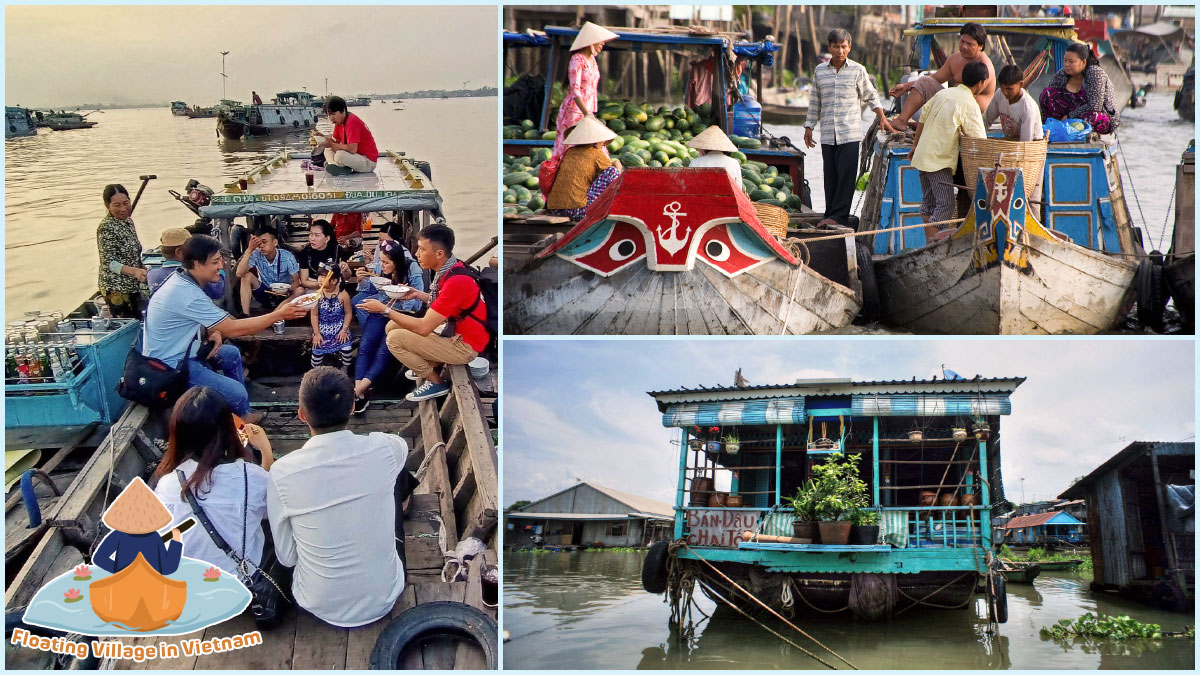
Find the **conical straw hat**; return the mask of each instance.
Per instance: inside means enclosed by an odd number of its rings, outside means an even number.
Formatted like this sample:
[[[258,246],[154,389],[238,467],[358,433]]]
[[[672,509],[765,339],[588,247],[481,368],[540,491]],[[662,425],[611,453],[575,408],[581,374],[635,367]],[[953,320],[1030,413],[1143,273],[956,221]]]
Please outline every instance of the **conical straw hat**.
[[[727,135],[716,125],[712,125],[689,141],[686,145],[691,148],[699,150],[703,150],[727,152],[736,152],[738,149],[729,139]]]
[[[150,488],[139,478],[134,478],[127,488],[120,493],[102,517],[102,521],[111,529],[131,534],[145,534],[154,532],[170,524],[172,520],[171,514]]]
[[[600,43],[619,38],[617,34],[609,30],[589,21],[584,24],[571,46],[569,51],[576,51],[593,44]]]
[[[565,145],[582,145],[608,141],[616,137],[615,133],[594,117],[583,117],[563,141]]]

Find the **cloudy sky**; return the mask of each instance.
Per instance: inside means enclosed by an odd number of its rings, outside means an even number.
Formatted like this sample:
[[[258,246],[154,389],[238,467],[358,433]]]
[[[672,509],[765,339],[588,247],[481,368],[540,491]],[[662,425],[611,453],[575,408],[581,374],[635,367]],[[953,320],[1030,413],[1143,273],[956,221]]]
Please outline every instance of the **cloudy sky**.
[[[1012,397],[1013,414],[1003,420],[1002,466],[1008,499],[1020,501],[1022,476],[1026,501],[1052,498],[1133,440],[1191,440],[1195,429],[1194,346],[1190,340],[835,340],[758,340],[551,341],[506,340],[504,347],[503,456],[504,503],[544,497],[573,484],[577,478],[672,503],[678,463],[677,432],[663,428],[659,411],[647,391],[685,387],[731,385],[738,366],[753,385],[790,383],[801,377],[850,377],[856,380],[924,378],[941,371],[942,364],[966,377],[1028,377]]]
[[[221,99],[221,51],[227,51],[228,97],[248,101],[252,89],[267,99],[277,91],[304,88],[323,95],[327,77],[330,92],[352,94],[460,87],[467,80],[470,88],[495,84],[497,69],[498,10],[494,7],[281,6],[239,7],[206,6],[46,7],[10,7],[5,8],[6,104],[38,107],[63,106],[84,102],[121,103],[164,102],[177,99],[208,105]]]

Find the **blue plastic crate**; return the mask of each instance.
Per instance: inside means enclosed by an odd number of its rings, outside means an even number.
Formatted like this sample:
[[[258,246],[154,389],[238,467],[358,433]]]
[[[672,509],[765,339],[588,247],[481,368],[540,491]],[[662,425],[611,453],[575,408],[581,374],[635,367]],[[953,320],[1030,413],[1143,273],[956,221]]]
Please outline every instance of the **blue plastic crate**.
[[[134,320],[115,320],[120,324],[118,328],[104,334],[100,340],[89,344],[76,344],[75,348],[80,357],[81,365],[77,373],[63,381],[47,383],[5,385],[5,422],[8,429],[34,427],[81,425],[96,422],[111,424],[121,416],[127,402],[116,393],[116,386],[121,377],[128,352],[135,345],[140,345],[141,322]]]

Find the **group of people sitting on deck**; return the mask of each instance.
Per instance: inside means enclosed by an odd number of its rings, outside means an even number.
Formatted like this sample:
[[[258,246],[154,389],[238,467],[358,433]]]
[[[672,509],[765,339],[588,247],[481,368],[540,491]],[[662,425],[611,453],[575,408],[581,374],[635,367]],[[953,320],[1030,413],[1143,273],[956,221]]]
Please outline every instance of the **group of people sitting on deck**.
[[[155,500],[146,487],[121,493],[104,518],[113,530],[100,543],[92,557],[95,565],[115,574],[141,554],[161,574],[172,574],[183,555],[212,564],[249,586],[262,586],[263,574],[276,591],[259,591],[277,603],[293,598],[299,607],[335,627],[357,627],[377,620],[389,614],[405,584],[402,518],[411,483],[404,469],[409,449],[399,436],[377,432],[359,436],[348,430],[354,391],[345,373],[325,366],[306,373],[299,390],[299,419],[307,425],[311,438],[300,448],[276,460],[269,437],[259,425],[248,423],[241,428],[222,392],[202,385],[188,390],[175,405],[170,418],[168,446],[154,474],[154,492],[169,513],[158,526],[175,523],[170,542],[161,541],[155,527],[131,527],[121,511],[145,513]],[[281,618],[283,607],[269,614],[256,608],[268,601],[256,593],[255,621],[267,629]],[[191,518],[200,524],[189,529],[178,527]]]
[[[998,119],[1006,139],[1027,142],[1043,139],[1043,120],[1081,119],[1099,134],[1111,134],[1119,124],[1113,85],[1087,43],[1076,43],[1066,47],[1062,69],[1056,73],[1035,102],[1025,89],[1037,72],[1024,73],[1017,65],[1007,65],[997,73],[985,51],[987,36],[984,26],[970,21],[960,28],[959,47],[935,73],[896,85],[888,92],[893,96],[907,95],[897,118],[887,119],[866,68],[848,58],[851,45],[849,32],[838,28],[828,34],[829,60],[816,67],[805,134],[806,146],[815,147],[813,128],[820,123],[826,205],[825,218],[820,225],[848,225],[858,166],[858,150],[864,136],[861,109],[864,104],[876,113],[881,131],[896,132],[916,126],[910,161],[919,172],[922,189],[922,215],[926,222],[950,221],[955,215],[955,186],[965,185],[959,154],[959,137],[985,138],[987,128]]]

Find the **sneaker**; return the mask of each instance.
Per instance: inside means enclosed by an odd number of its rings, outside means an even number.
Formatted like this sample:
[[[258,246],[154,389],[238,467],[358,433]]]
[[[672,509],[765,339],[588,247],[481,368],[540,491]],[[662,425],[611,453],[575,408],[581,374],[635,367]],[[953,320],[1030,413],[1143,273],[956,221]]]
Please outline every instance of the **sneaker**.
[[[447,395],[450,389],[446,384],[427,381],[407,395],[406,399],[413,402],[432,399]]]
[[[419,379],[412,369],[407,369],[404,373],[404,377],[410,380],[415,382]]]
[[[353,412],[354,415],[362,415],[366,411],[370,404],[370,400],[365,396],[363,397],[356,397],[354,401]]]
[[[328,164],[327,162],[325,169],[330,175],[339,176],[348,175],[354,172],[353,170],[347,167],[334,164]]]

